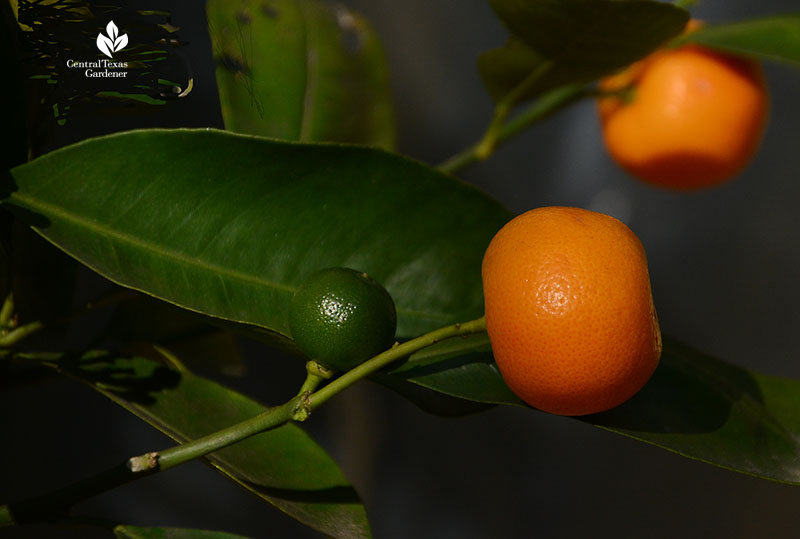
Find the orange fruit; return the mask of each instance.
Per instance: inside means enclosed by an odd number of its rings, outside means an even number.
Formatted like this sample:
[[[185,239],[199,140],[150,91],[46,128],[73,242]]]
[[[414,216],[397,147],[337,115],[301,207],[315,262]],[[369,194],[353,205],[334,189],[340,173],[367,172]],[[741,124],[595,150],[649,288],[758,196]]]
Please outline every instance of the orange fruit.
[[[564,415],[583,415],[607,410],[629,399],[648,381],[657,366],[661,351],[660,331],[653,303],[644,248],[634,233],[624,224],[610,216],[582,209],[565,207],[544,207],[522,214],[505,225],[492,240],[484,256],[482,267],[486,325],[494,356],[503,378],[512,391],[529,405],[547,412]]]
[[[716,51],[697,45],[686,45],[678,48],[661,50],[634,64],[624,71],[600,81],[600,89],[609,92],[619,92],[629,87],[631,93],[598,98],[598,105],[605,145],[615,161],[635,177],[655,185],[681,190],[697,189],[712,186],[733,178],[749,163],[759,147],[768,114],[768,95],[761,65],[753,60]],[[699,25],[695,20],[689,27],[694,28]]]

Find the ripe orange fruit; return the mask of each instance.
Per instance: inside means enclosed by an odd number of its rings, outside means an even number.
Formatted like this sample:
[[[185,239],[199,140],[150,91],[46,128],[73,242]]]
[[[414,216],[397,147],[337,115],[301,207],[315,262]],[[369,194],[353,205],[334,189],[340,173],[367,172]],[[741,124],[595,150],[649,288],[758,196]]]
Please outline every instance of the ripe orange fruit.
[[[657,366],[661,351],[660,331],[652,299],[645,252],[639,240],[626,225],[607,215],[577,208],[547,207],[532,210],[517,217],[504,226],[492,240],[485,254],[482,267],[486,324],[494,356],[503,378],[514,393],[531,406],[552,413],[564,415],[582,415],[607,410],[629,399],[647,382]]]
[[[599,89],[612,92],[631,87],[629,96],[619,95],[599,98],[598,103],[605,145],[616,162],[634,176],[652,184],[680,190],[697,189],[712,186],[733,178],[748,164],[760,145],[768,113],[768,95],[761,65],[753,60],[716,51],[697,45],[686,45],[675,49],[658,51],[622,72],[601,81]],[[699,25],[694,21],[690,29]]]

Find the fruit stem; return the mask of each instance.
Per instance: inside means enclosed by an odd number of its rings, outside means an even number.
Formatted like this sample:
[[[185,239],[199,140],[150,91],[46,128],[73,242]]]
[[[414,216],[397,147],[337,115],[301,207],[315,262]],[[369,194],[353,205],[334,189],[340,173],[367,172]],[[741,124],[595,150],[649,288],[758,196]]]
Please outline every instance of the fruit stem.
[[[306,364],[307,376],[298,393],[286,403],[269,409],[249,419],[203,437],[159,452],[150,452],[130,458],[118,466],[55,491],[24,501],[0,506],[0,526],[47,521],[66,512],[74,504],[137,479],[161,472],[229,446],[251,436],[280,426],[291,421],[305,421],[314,409],[359,380],[394,362],[445,339],[485,331],[485,318],[481,318],[468,322],[446,326],[401,344],[396,345],[337,378],[321,389],[317,390],[320,384],[332,376],[332,372],[313,361]]]
[[[499,133],[512,109],[517,104],[524,99],[529,92],[534,88],[539,79],[549,71],[553,64],[553,61],[544,61],[537,66],[532,72],[515,87],[500,101],[496,104],[492,120],[482,139],[477,145],[475,151],[476,158],[480,160],[485,160],[492,154],[496,146]]]
[[[468,335],[485,331],[485,317],[470,322],[455,324],[438,329],[404,343],[396,345],[345,373],[308,397],[309,409],[314,410],[332,397],[356,382],[398,360],[409,356],[415,352],[441,341],[452,337]]]
[[[573,85],[562,86],[543,95],[532,104],[509,121],[504,123],[507,112],[500,123],[496,126],[497,112],[495,112],[492,123],[481,141],[467,148],[440,164],[437,168],[446,173],[453,173],[477,161],[486,159],[501,144],[512,138],[531,125],[540,121],[571,104],[586,97],[590,97],[592,92],[585,85],[577,84]]]
[[[513,106],[513,102],[508,98],[500,103],[496,104],[490,124],[482,138],[477,144],[474,151],[475,158],[482,161],[487,159],[494,151],[496,147],[499,134]]]

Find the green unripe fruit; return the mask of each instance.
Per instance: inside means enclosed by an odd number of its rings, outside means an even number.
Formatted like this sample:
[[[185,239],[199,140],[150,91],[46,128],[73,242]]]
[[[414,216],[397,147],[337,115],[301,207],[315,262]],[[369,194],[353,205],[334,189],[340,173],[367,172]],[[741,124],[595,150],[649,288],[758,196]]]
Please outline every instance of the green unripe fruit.
[[[289,312],[289,329],[296,344],[308,357],[331,369],[345,372],[393,345],[397,322],[395,306],[391,296],[382,285],[364,273],[348,268],[335,267],[321,270],[308,277],[293,296]]]

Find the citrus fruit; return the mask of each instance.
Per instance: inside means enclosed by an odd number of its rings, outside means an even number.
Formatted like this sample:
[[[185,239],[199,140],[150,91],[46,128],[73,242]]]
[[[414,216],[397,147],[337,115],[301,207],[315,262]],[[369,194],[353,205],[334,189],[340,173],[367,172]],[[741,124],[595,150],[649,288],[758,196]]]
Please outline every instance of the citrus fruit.
[[[609,153],[618,164],[634,176],[651,184],[679,190],[697,189],[716,185],[732,178],[745,168],[759,148],[768,113],[768,96],[761,66],[753,60],[716,51],[697,45],[689,44],[677,48],[658,51],[622,72],[601,81],[600,90],[619,94],[599,98],[598,103],[604,141]],[[624,88],[631,88],[626,96]]]
[[[486,325],[494,356],[503,378],[514,393],[531,406],[554,414],[581,415],[607,410],[629,399],[647,382],[657,366],[661,351],[660,331],[653,303],[645,253],[642,244],[626,225],[607,215],[582,209],[565,207],[546,207],[529,211],[510,221],[493,238],[484,256],[482,267]]]
[[[397,320],[393,299],[385,288],[365,273],[348,268],[337,267],[320,270],[308,277],[294,295],[289,308],[289,327],[292,337],[300,349],[310,358],[329,368],[341,371],[348,370],[388,348],[393,344]]]

